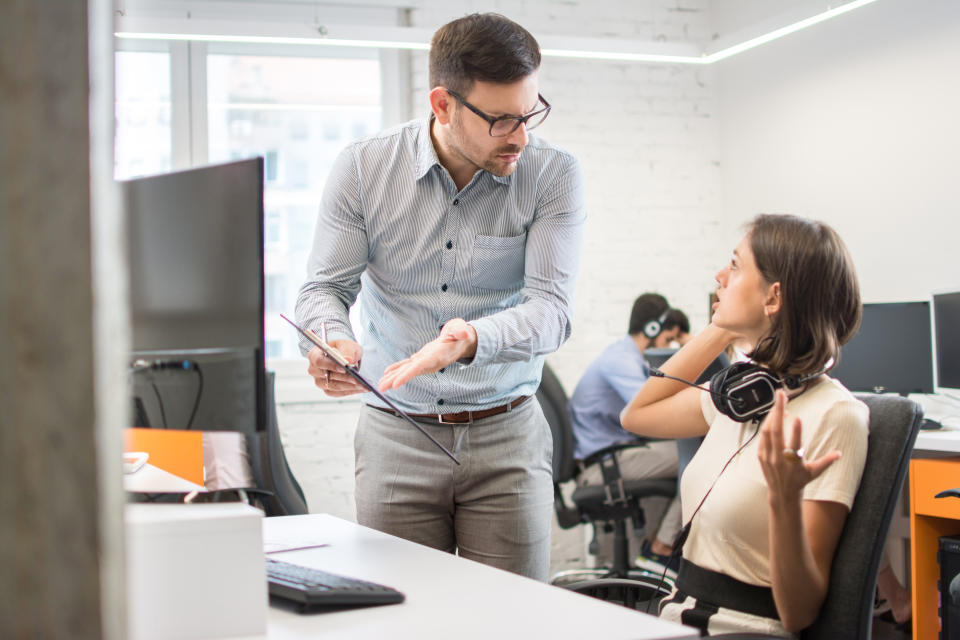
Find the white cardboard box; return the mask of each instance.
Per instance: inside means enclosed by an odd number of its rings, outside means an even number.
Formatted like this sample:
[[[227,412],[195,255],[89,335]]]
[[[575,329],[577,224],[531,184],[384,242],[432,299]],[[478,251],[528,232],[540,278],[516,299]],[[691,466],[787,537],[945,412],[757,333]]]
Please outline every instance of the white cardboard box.
[[[262,511],[242,503],[205,504],[127,504],[125,509],[127,571],[127,614],[130,640],[143,640],[181,638],[217,638],[265,634],[268,597],[262,541]]]

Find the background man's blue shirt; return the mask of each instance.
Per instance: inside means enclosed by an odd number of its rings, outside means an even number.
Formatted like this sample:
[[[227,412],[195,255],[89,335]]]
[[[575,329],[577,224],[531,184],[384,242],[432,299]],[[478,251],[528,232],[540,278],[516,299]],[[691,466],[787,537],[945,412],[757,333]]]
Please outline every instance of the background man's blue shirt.
[[[633,397],[649,377],[649,368],[633,338],[628,335],[607,347],[588,367],[571,396],[568,407],[575,439],[574,457],[583,460],[594,452],[617,443],[634,440],[638,437],[620,427],[620,412]]]

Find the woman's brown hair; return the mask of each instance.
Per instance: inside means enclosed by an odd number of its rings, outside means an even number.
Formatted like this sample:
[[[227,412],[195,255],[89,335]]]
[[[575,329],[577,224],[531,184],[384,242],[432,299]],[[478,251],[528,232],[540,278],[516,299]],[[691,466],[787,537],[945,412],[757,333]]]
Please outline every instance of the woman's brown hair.
[[[747,233],[756,264],[767,283],[780,282],[780,310],[772,319],[772,325],[750,355],[752,359],[781,374],[807,375],[824,370],[831,360],[838,361],[840,347],[856,334],[860,325],[862,309],[858,278],[851,258],[845,244],[833,228],[821,222],[789,215],[761,214],[747,224]]]

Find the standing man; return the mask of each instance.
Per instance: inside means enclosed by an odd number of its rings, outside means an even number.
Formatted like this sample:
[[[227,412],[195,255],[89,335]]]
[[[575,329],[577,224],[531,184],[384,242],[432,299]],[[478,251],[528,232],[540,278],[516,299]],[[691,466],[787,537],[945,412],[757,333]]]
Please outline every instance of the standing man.
[[[524,28],[498,14],[475,14],[451,22],[435,32],[430,49],[430,115],[350,145],[339,156],[325,188],[305,284],[298,295],[297,319],[316,331],[326,321],[329,342],[353,362],[403,409],[460,459],[458,467],[417,430],[367,395],[355,435],[357,516],[360,523],[420,543],[541,580],[548,578],[552,501],[552,436],[535,396],[545,355],[559,348],[571,332],[571,298],[579,262],[585,216],[582,173],[576,158],[528,134],[547,117],[551,106],[539,93],[540,48]],[[317,386],[338,398],[364,390],[310,343],[301,344]],[[357,301],[362,347],[353,332],[346,312]]]

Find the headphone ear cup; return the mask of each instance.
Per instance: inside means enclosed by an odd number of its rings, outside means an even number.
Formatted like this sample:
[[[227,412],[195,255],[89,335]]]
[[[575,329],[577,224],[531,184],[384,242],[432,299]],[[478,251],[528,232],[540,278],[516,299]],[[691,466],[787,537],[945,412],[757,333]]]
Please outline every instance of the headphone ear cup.
[[[754,419],[762,419],[768,411],[776,388],[779,384],[779,380],[763,367],[751,362],[737,362],[711,377],[711,396],[718,411],[736,422],[747,422]]]
[[[713,403],[718,412],[729,417],[729,411],[726,405],[725,394],[723,390],[725,386],[725,380],[731,370],[735,365],[731,365],[717,372],[711,377],[709,387],[711,391],[710,395]]]
[[[654,339],[659,335],[661,331],[661,327],[660,323],[656,320],[652,320],[643,325],[643,331],[644,335],[650,339]]]

